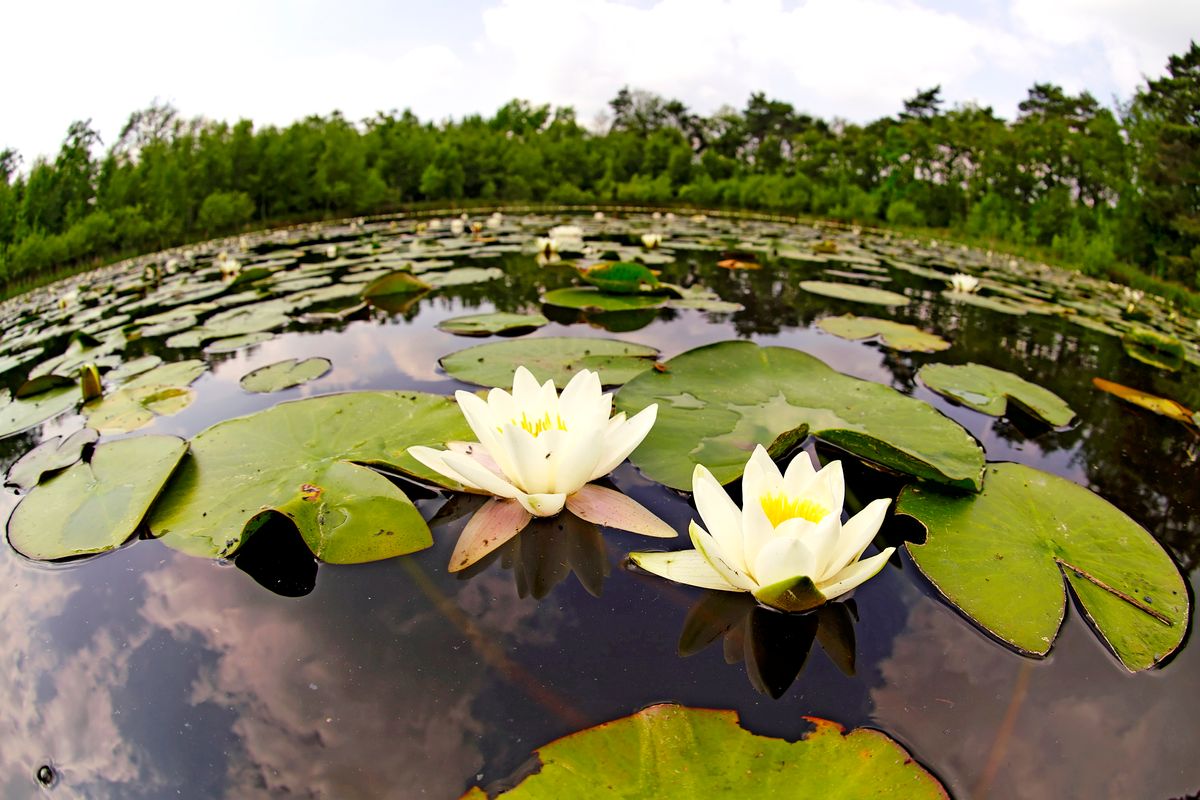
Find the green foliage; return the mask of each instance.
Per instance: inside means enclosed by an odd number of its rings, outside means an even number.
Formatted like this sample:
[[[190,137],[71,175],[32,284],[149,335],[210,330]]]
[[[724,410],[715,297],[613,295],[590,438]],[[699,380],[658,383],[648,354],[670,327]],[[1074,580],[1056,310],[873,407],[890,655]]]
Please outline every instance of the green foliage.
[[[1086,91],[1074,96],[1054,84],[1035,83],[1012,123],[974,104],[947,108],[939,87],[924,89],[905,101],[898,114],[865,125],[817,120],[759,92],[751,95],[742,111],[725,108],[705,118],[677,101],[627,87],[615,95],[608,131],[591,132],[578,124],[573,110],[512,100],[490,116],[423,124],[411,111],[383,113],[357,124],[339,114],[312,116],[282,128],[182,119],[172,107],[155,104],[133,113],[117,141],[104,154],[89,121],[73,122],[56,157],[34,161],[23,173],[16,152],[0,150],[0,277],[10,289],[101,258],[155,249],[260,223],[316,216],[376,213],[408,203],[481,200],[557,203],[689,204],[827,217],[853,223],[946,228],[953,233],[1019,250],[1031,246],[1093,274],[1142,284],[1151,277],[1197,287],[1200,259],[1200,47],[1193,43],[1187,53],[1170,57],[1165,77],[1148,81],[1117,117]],[[1184,292],[1158,283],[1156,293]]]

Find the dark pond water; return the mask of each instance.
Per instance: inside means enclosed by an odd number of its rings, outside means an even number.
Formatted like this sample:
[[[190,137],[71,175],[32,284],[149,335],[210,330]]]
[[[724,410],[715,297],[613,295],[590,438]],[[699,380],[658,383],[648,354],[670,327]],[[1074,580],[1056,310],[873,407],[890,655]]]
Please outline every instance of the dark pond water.
[[[445,568],[464,518],[462,503],[405,485],[433,526],[435,546],[412,556],[358,566],[318,565],[289,529],[261,531],[232,563],[189,557],[148,539],[84,561],[45,566],[0,547],[0,797],[102,798],[443,798],[520,773],[534,747],[662,700],[739,711],[743,726],[758,734],[797,738],[809,715],[882,729],[900,741],[959,798],[1170,798],[1200,791],[1200,651],[1187,645],[1159,669],[1131,676],[1104,647],[1074,606],[1048,659],[1026,659],[999,645],[940,599],[903,553],[854,594],[851,643],[825,618],[815,643],[813,624],[705,598],[705,593],[626,570],[621,560],[647,540],[614,531],[530,529],[511,548],[463,576]],[[701,344],[735,338],[802,349],[849,375],[884,383],[928,402],[972,432],[992,460],[1024,463],[1085,485],[1129,514],[1162,542],[1196,589],[1200,551],[1195,440],[1179,423],[1130,407],[1092,387],[1096,375],[1200,407],[1195,366],[1168,374],[1128,358],[1118,338],[1042,314],[1015,316],[944,299],[944,282],[887,266],[885,288],[909,295],[911,304],[892,310],[808,294],[796,285],[855,265],[777,258],[757,250],[766,235],[817,236],[798,227],[712,221],[735,249],[756,254],[761,270],[720,270],[721,248],[676,250],[662,277],[681,283],[701,282],[745,309],[728,315],[683,308],[616,320],[620,334],[546,310],[555,321],[530,336],[613,336],[658,347],[665,359]],[[538,311],[540,289],[573,284],[569,269],[538,266],[527,252],[472,253],[457,260],[505,270],[500,280],[439,290],[397,315],[378,311],[335,324],[293,324],[269,342],[210,360],[193,405],[140,431],[192,436],[212,423],[302,396],[359,389],[415,389],[444,394],[470,387],[440,372],[437,358],[478,342],[438,331],[438,321],[479,310]],[[983,364],[1010,370],[1059,394],[1080,414],[1074,427],[1056,431],[1022,415],[998,419],[950,403],[915,380],[916,369],[934,362]],[[954,342],[943,354],[901,353],[824,334],[814,321],[847,312],[913,322]],[[308,385],[265,396],[246,393],[237,380],[255,366],[312,354],[330,358],[334,370]],[[611,481],[682,531],[695,513],[687,497],[646,481],[626,462]],[[272,247],[323,249],[326,235],[354,259],[373,257],[361,231],[335,228],[252,245],[242,259],[265,259]],[[679,654],[686,619],[744,620],[698,653]],[[6,467],[43,436],[76,429],[82,420],[70,414],[31,432],[0,440],[0,465]],[[895,495],[901,484],[845,457],[850,493],[860,498]],[[201,353],[146,339],[129,344],[124,356],[153,351],[172,361]],[[983,255],[925,249],[907,260],[945,265]],[[530,239],[559,220],[512,220],[511,240]],[[379,227],[378,238],[411,237],[412,223]],[[889,518],[883,539],[918,535]],[[49,790],[36,782],[42,764],[58,775]],[[19,498],[5,492],[5,516]]]

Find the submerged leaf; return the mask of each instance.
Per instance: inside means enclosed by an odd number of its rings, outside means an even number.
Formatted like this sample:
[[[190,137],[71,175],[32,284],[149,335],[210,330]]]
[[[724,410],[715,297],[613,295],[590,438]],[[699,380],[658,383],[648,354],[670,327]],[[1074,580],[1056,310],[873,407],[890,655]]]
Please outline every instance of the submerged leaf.
[[[897,512],[915,517],[929,532],[924,544],[906,544],[912,559],[945,598],[983,628],[1022,653],[1039,656],[1048,653],[1064,619],[1067,598],[1064,576],[1099,635],[1130,672],[1150,668],[1180,647],[1188,627],[1189,601],[1183,578],[1169,556],[1147,531],[1104,499],[1068,480],[1018,464],[991,464],[988,468],[982,494],[972,496],[952,495],[924,486],[907,486],[898,499]]]
[[[99,445],[88,462],[78,463],[33,489],[18,505],[8,523],[8,538],[13,547],[27,557],[45,560],[60,559],[102,552],[118,547],[132,535],[187,449],[186,441],[172,436],[139,436]]]
[[[513,334],[532,330],[545,326],[550,321],[542,314],[520,314],[504,312],[491,312],[493,313],[460,316],[444,320],[436,324],[439,329],[453,334],[467,336],[483,336],[491,334]]]

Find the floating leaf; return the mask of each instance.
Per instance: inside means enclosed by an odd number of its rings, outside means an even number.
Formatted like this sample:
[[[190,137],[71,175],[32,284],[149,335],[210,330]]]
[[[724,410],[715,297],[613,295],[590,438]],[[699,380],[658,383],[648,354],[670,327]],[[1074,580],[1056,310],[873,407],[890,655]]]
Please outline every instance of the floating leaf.
[[[384,476],[360,464],[380,464],[437,483],[445,481],[406,454],[411,445],[442,446],[446,441],[474,439],[456,403],[444,397],[414,392],[357,392],[322,396],[278,404],[261,412],[215,424],[193,438],[190,454],[148,519],[151,532],[170,546],[190,554],[207,557],[231,556],[254,531],[263,512],[278,511],[292,520],[313,553],[332,563],[353,563],[383,559],[423,549],[432,542],[427,525],[405,494]]]
[[[477,267],[463,267],[423,274],[423,278],[431,288],[436,289],[487,282],[502,278],[504,274],[502,270],[492,267],[485,268]]]
[[[96,447],[89,462],[78,463],[33,489],[16,507],[8,523],[8,538],[13,547],[27,557],[45,560],[61,559],[106,551],[118,547],[132,535],[187,449],[186,441],[172,436],[140,436],[103,444]]]
[[[106,379],[114,383],[119,383],[156,367],[163,363],[162,358],[156,355],[150,354],[123,363],[105,375]]]
[[[1009,401],[1053,426],[1067,425],[1075,416],[1075,412],[1057,395],[1012,373],[973,363],[962,365],[928,364],[919,369],[918,378],[932,390],[983,413],[998,417],[1004,415]]]
[[[207,366],[200,360],[189,360],[161,365],[134,378],[110,394],[84,405],[82,410],[88,421],[88,425],[104,433],[123,433],[133,431],[150,424],[156,416],[172,416],[190,405],[194,396],[188,386],[207,370]]]
[[[1093,384],[1099,389],[1114,395],[1130,403],[1180,422],[1193,425],[1200,424],[1193,413],[1181,404],[1173,400],[1156,396],[1116,383],[1099,378],[1093,378]]]
[[[968,489],[979,488],[984,456],[975,440],[963,429],[927,404],[882,385],[841,375],[810,354],[784,347],[761,347],[749,342],[729,341],[693,349],[666,362],[664,372],[648,371],[630,381],[615,395],[617,408],[631,413],[657,402],[659,406],[656,424],[631,459],[649,478],[677,489],[690,489],[694,464],[705,464],[723,484],[738,478],[755,444],[769,445],[773,455],[801,438],[806,431],[861,457],[917,477]]]
[[[1184,350],[1180,341],[1174,337],[1165,335],[1145,328],[1137,328],[1125,334],[1122,338],[1122,344],[1126,353],[1136,360],[1166,371],[1178,371],[1182,366],[1184,359]]]
[[[251,346],[263,343],[275,338],[275,333],[264,331],[259,331],[231,337],[219,339],[211,342],[204,347],[204,352],[208,354],[220,354],[232,352]]]
[[[371,301],[375,298],[399,294],[418,294],[429,290],[431,286],[417,278],[410,271],[397,271],[386,275],[371,282],[361,290],[361,297],[365,300]]]
[[[483,314],[459,316],[441,321],[436,326],[441,330],[458,335],[471,336],[483,336],[493,334],[512,334],[534,330],[548,324],[549,320],[541,314],[522,314],[503,312],[494,312]]]
[[[743,260],[732,258],[727,258],[717,262],[716,266],[724,269],[733,270],[756,270],[761,269],[761,265],[753,261]]]
[[[626,717],[566,736],[536,750],[539,767],[513,788],[494,795],[474,787],[462,800],[486,800],[489,796],[517,800],[556,800],[560,798],[771,798],[821,797],[830,800],[864,800],[868,798],[949,799],[942,785],[900,745],[881,731],[861,727],[849,732],[835,722],[805,716],[812,729],[796,742],[752,734],[739,726],[737,712],[658,704]]]
[[[657,276],[645,265],[633,262],[602,262],[580,272],[582,279],[603,291],[621,294],[636,294],[647,288],[657,288],[660,284]]]
[[[610,294],[593,287],[574,287],[551,290],[542,297],[543,302],[550,305],[582,310],[599,311],[626,311],[661,307],[668,299],[660,295],[640,294]]]
[[[7,390],[0,390],[0,437],[8,436],[48,420],[75,406],[81,399],[78,387],[73,381],[70,385],[61,386],[25,399],[12,399]]]
[[[36,396],[54,389],[59,389],[65,387],[72,387],[76,385],[76,379],[56,374],[43,374],[25,381],[13,393],[14,398],[24,399]]]
[[[270,393],[298,386],[325,375],[332,367],[331,361],[322,357],[312,357],[304,360],[288,359],[255,369],[240,378],[240,385],[247,391],[259,393]]]
[[[897,512],[915,517],[929,532],[925,543],[906,545],[916,565],[951,603],[987,631],[1024,654],[1039,656],[1047,654],[1064,620],[1067,598],[1064,577],[1099,635],[1129,671],[1148,669],[1181,645],[1188,626],[1189,602],[1183,578],[1169,556],[1147,531],[1104,499],[1066,479],[1018,464],[989,464],[982,494],[974,496],[949,495],[925,486],[906,486],[897,502]]]
[[[1028,309],[1027,307],[1001,297],[991,297],[975,293],[954,292],[947,290],[942,293],[943,297],[952,302],[962,303],[1006,314],[1018,316],[1025,315]]]
[[[929,333],[911,325],[869,317],[859,317],[848,314],[840,317],[827,317],[818,321],[818,326],[826,332],[846,339],[857,340],[879,336],[887,347],[896,350],[910,352],[936,352],[950,348],[950,343],[935,334]]]
[[[897,293],[877,288],[852,284],[821,281],[802,281],[797,285],[805,291],[823,296],[856,302],[889,306],[895,306],[906,305],[910,302],[908,297]]]
[[[659,351],[647,346],[611,339],[556,337],[547,337],[484,344],[458,351],[442,358],[439,363],[446,372],[460,380],[488,387],[511,387],[516,366],[524,365],[540,381],[553,380],[560,389],[580,370],[598,371],[603,385],[610,386],[618,385],[651,368]]]
[[[73,464],[80,459],[84,449],[98,440],[99,434],[95,429],[84,428],[67,437],[55,436],[41,443],[28,452],[12,465],[5,479],[5,485],[28,491],[38,484],[43,474],[60,470]]]

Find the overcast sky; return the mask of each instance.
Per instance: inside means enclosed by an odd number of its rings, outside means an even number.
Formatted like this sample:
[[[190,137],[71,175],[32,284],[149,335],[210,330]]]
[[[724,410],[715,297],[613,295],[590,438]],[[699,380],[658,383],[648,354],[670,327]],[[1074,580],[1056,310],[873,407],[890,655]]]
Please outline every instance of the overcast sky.
[[[36,155],[55,153],[71,120],[91,118],[108,146],[132,111],[160,98],[187,115],[276,125],[338,109],[354,120],[381,110],[410,108],[425,120],[478,112],[489,114],[512,97],[575,107],[582,122],[591,123],[623,84],[653,90],[707,114],[724,103],[739,107],[757,89],[815,115],[865,121],[896,113],[916,89],[941,84],[948,102],[990,105],[1009,118],[1034,81],[1053,81],[1072,91],[1088,89],[1104,103],[1129,97],[1145,77],[1162,74],[1168,55],[1186,50],[1192,37],[1200,38],[1200,0],[792,0],[424,0],[415,3],[374,0],[210,0],[206,2],[42,1],[6,4],[0,51],[0,147],[16,147],[28,166]]]

